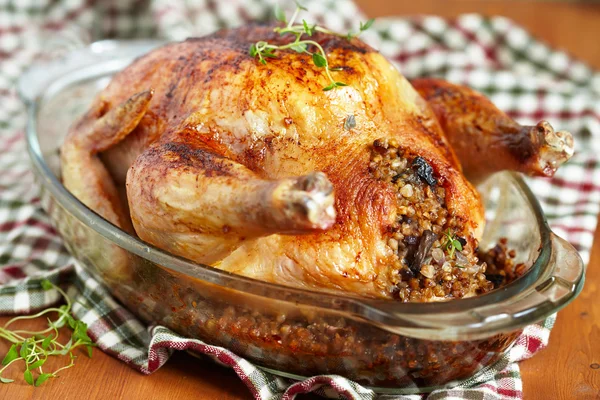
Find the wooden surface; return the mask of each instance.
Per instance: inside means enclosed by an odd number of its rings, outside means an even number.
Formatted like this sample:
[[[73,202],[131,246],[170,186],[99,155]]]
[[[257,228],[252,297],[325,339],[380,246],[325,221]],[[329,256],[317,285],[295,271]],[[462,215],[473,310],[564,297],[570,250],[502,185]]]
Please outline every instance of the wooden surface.
[[[489,0],[397,0],[355,0],[368,15],[373,17],[403,15],[430,14],[446,17],[452,17],[466,13],[477,13],[490,16],[497,15],[505,16],[517,22],[523,26],[536,37],[542,39],[556,48],[567,51],[594,66],[600,69],[600,45],[598,41],[600,37],[600,2],[595,0],[582,2],[566,1]]]
[[[0,399],[192,399],[249,399],[249,393],[232,371],[208,362],[200,362],[186,354],[177,354],[161,370],[150,376],[144,376],[99,351],[95,351],[92,360],[81,354],[74,368],[64,371],[60,378],[48,382],[42,387],[33,389],[20,379],[9,385],[0,385]],[[560,313],[551,337],[549,348],[521,364],[524,381],[525,399],[600,399],[600,303],[598,299],[600,282],[600,233],[596,233],[586,284],[580,297]],[[393,1],[383,0],[356,0],[369,16],[417,14],[421,13],[454,16],[468,11],[492,15],[504,15],[517,21],[529,30],[555,47],[562,48],[600,69],[600,6],[540,1],[444,0]],[[3,342],[0,346],[0,354],[4,354],[7,347]],[[8,375],[17,375],[18,369],[10,369]],[[0,318],[0,325],[8,319]],[[36,326],[44,325],[41,320]]]
[[[549,346],[534,357],[521,363],[525,399],[600,399],[600,304],[599,300],[600,292],[600,229],[597,229],[590,261],[586,275],[586,280],[584,288],[578,298],[559,313],[556,324],[551,333]]]

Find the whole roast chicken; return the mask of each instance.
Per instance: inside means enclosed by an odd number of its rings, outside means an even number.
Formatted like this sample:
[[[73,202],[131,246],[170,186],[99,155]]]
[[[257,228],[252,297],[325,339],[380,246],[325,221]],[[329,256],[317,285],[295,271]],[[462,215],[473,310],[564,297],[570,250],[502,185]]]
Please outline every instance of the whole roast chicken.
[[[547,177],[574,152],[569,132],[555,132],[547,122],[522,127],[473,90],[436,79],[419,79],[409,82],[379,53],[361,41],[319,32],[312,36],[326,54],[332,77],[346,85],[323,91],[331,82],[326,73],[311,60],[312,45],[304,52],[280,51],[264,65],[247,51],[257,40],[282,45],[291,42],[289,37],[275,33],[272,26],[247,26],[164,46],[145,55],[117,74],[93,103],[89,111],[71,128],[61,150],[63,183],[79,200],[113,224],[168,252],[230,272],[261,280],[292,286],[405,301],[429,301],[476,295],[494,288],[476,252],[484,224],[482,201],[470,182],[478,182],[494,172],[507,169]],[[114,251],[115,270],[128,261]]]

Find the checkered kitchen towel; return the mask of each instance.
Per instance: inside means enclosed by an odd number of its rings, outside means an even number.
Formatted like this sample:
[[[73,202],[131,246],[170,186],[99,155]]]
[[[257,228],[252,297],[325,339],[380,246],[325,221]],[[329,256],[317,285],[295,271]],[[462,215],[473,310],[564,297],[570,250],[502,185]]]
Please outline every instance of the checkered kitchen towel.
[[[40,290],[40,281],[44,278],[69,285],[70,294],[80,301],[73,309],[76,316],[88,324],[89,334],[103,350],[146,374],[152,373],[166,362],[173,350],[191,349],[209,355],[234,369],[257,399],[292,399],[296,394],[313,391],[330,398],[372,399],[378,397],[373,392],[341,377],[331,376],[314,377],[302,382],[293,382],[265,373],[227,350],[182,337],[162,327],[147,328],[122,307],[70,257],[40,206],[39,193],[29,169],[24,140],[25,111],[16,94],[14,85],[22,70],[42,52],[60,53],[95,39],[110,37],[159,37],[179,39],[270,17],[275,0],[187,0],[183,1],[153,0],[96,1],[92,0],[4,0],[0,7],[0,313],[25,313],[46,307],[58,299],[57,292]],[[407,77],[437,76],[468,85],[488,95],[494,103],[524,124],[532,124],[544,118],[560,129],[568,129],[576,135],[576,155],[553,179],[530,179],[529,183],[542,203],[553,230],[577,247],[584,261],[588,261],[600,203],[600,172],[597,155],[600,151],[600,74],[562,52],[554,51],[505,18],[466,15],[452,20],[429,17],[380,19],[363,38],[394,62]],[[529,326],[509,353],[493,367],[449,390],[439,390],[428,395],[427,399],[458,398],[474,399],[493,398],[513,399],[522,397],[522,384],[517,363],[546,346],[554,320],[552,316],[542,324]],[[306,1],[310,18],[339,31],[355,28],[362,15],[350,0]],[[394,397],[401,399],[421,399],[421,395]]]

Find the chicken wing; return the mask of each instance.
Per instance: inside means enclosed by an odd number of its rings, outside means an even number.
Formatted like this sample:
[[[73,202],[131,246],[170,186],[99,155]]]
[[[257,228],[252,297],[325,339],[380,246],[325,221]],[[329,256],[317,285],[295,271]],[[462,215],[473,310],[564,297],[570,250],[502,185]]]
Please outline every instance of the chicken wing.
[[[424,78],[410,81],[431,106],[447,137],[459,158],[465,173],[471,181],[480,181],[492,173],[504,170],[513,170],[536,176],[553,176],[557,168],[573,155],[573,139],[570,133],[565,131],[556,132],[548,122],[542,121],[534,126],[521,126],[497,108],[485,97],[469,88],[438,79]]]

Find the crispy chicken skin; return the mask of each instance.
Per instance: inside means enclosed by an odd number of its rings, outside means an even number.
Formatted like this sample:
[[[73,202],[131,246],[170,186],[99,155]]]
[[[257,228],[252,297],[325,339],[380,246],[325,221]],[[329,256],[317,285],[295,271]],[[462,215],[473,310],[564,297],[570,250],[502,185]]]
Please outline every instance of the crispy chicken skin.
[[[310,55],[284,51],[264,66],[248,55],[249,44],[263,39],[275,44],[290,40],[273,33],[272,27],[249,26],[165,46],[140,58],[116,76],[78,123],[71,128],[61,152],[64,184],[81,201],[114,224],[128,230],[127,208],[117,200],[117,187],[125,185],[134,232],[144,240],[170,252],[217,268],[270,282],[376,297],[390,297],[398,280],[398,252],[388,244],[401,215],[396,188],[373,172],[379,168],[373,157],[374,143],[395,148],[405,161],[417,160],[433,171],[434,185],[423,184],[423,193],[440,189],[441,203],[455,232],[474,248],[483,228],[483,209],[478,193],[463,175],[453,147],[462,158],[471,145],[479,151],[460,161],[477,177],[505,168],[537,173],[541,147],[536,143],[527,159],[514,154],[512,143],[536,140],[475,93],[440,82],[419,81],[417,87],[431,106],[383,56],[358,40],[319,34],[314,37],[325,49],[331,66],[343,68],[333,76],[349,85],[323,92],[329,83],[323,71],[312,64]],[[449,96],[456,92],[471,99],[462,108],[436,94],[436,84]],[[488,164],[487,148],[504,150],[511,161]],[[480,122],[482,107],[491,118],[507,122],[511,129],[500,129],[497,124]],[[349,116],[354,116],[354,128],[345,123]],[[512,140],[492,139],[509,133]]]

